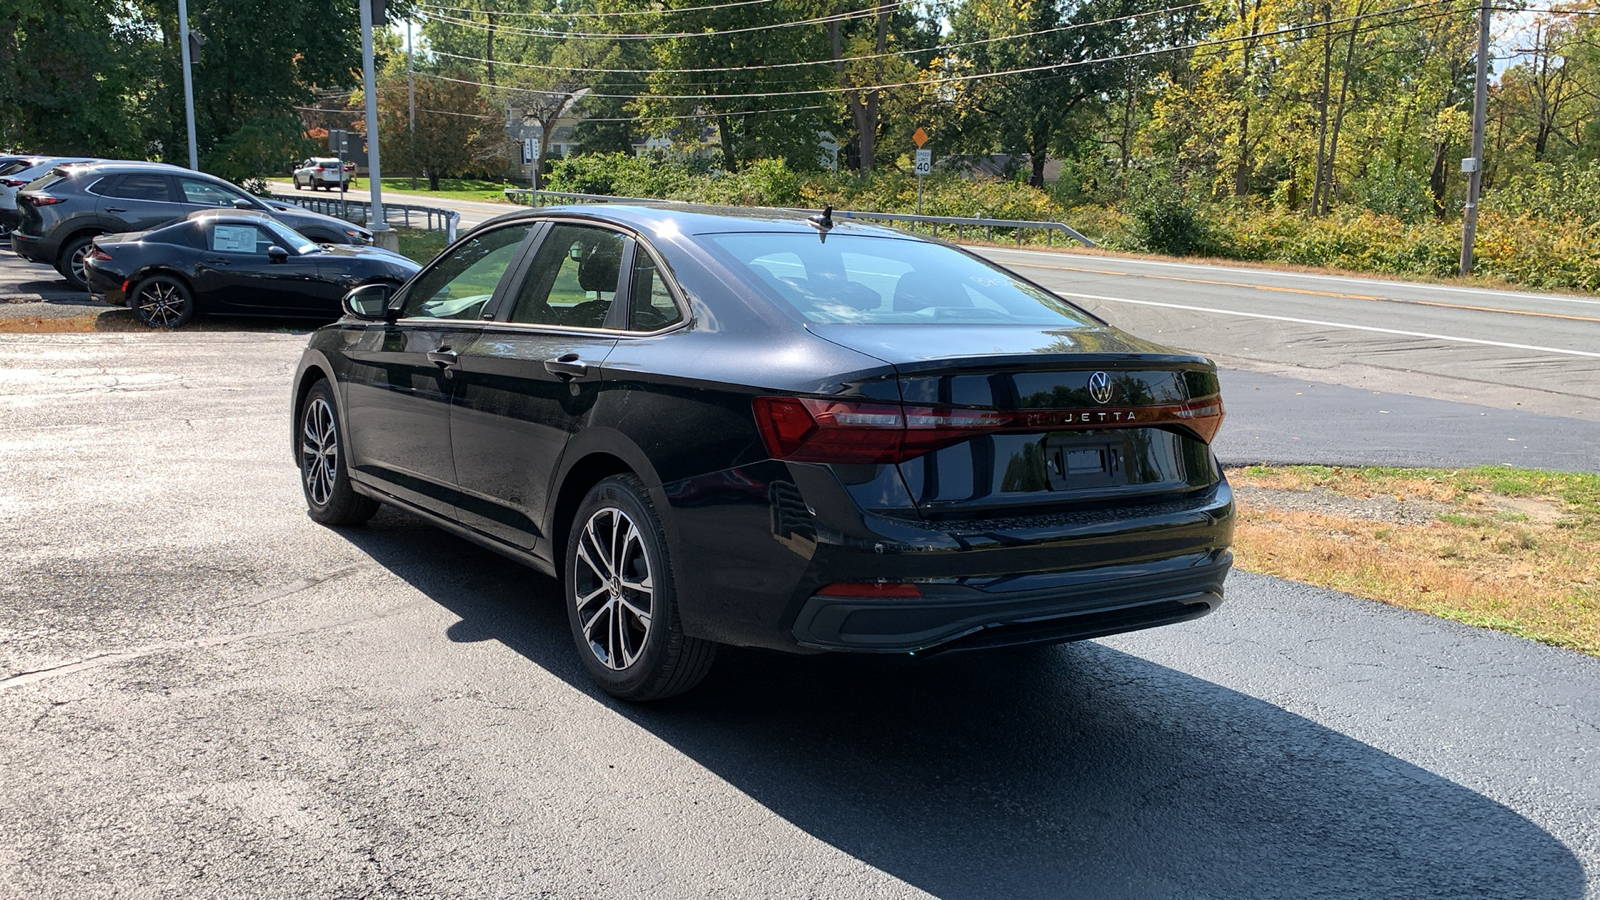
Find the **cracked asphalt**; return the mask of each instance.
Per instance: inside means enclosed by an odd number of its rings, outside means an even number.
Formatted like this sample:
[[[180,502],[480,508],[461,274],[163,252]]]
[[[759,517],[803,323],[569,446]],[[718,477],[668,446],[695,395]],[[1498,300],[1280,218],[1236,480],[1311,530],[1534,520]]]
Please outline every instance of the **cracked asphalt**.
[[[573,652],[554,582],[389,509],[363,529],[331,531],[306,518],[287,444],[288,380],[306,337],[292,333],[0,335],[0,522],[6,542],[0,576],[0,897],[603,897],[1570,898],[1600,896],[1600,660],[1264,576],[1235,573],[1221,611],[1193,623],[1061,647],[922,660],[804,658],[730,651],[696,693],[646,708],[619,704],[591,689]],[[1273,401],[1231,403],[1228,427],[1249,436],[1301,386],[1265,382]],[[1489,419],[1451,403],[1415,411]]]

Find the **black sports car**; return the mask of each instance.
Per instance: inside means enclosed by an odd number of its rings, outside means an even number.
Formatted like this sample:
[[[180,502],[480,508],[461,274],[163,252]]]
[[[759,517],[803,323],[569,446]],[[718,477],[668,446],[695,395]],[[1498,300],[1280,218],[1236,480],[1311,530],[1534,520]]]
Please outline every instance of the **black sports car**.
[[[1224,415],[1213,363],[1131,337],[1022,278],[958,248],[884,229],[791,215],[598,205],[520,212],[483,224],[442,253],[399,291],[364,287],[345,298],[348,318],[314,333],[294,379],[292,444],[312,517],[327,524],[358,524],[387,502],[564,581],[570,628],[586,668],[607,692],[638,701],[692,688],[723,643],[785,650],[914,653],[1084,638],[1196,618],[1220,604],[1235,513],[1230,490],[1208,446]]]
[[[264,213],[207,210],[149,232],[96,236],[84,265],[91,296],[114,305],[130,305],[148,327],[177,328],[202,312],[235,315],[333,319],[341,315],[340,298],[352,288],[368,284],[398,286],[419,270],[418,264],[398,254],[365,246],[318,244]]]

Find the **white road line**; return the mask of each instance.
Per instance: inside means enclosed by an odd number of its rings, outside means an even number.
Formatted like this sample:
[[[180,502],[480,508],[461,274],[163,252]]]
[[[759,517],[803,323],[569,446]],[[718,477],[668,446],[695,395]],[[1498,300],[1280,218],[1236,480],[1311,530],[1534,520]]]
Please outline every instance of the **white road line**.
[[[1431,291],[1488,296],[1503,298],[1535,299],[1600,306],[1600,300],[1552,294],[1504,291],[1345,276],[1282,272],[1241,267],[1219,266],[1072,254],[1051,254],[1047,252],[976,247],[977,251],[1029,255],[1032,259],[1042,255],[1054,259],[1069,258],[1081,263],[1098,262],[1200,270],[1214,275],[1231,272],[1245,273],[1274,278],[1299,279],[1330,281],[1343,284],[1362,284],[1394,289]]]
[[[1491,346],[1589,358],[1600,359],[1600,352],[1590,352],[1417,332],[1343,323],[1168,303],[1061,291],[1052,292],[1064,297],[1118,303],[1123,303],[1233,316],[1295,323],[1446,341],[1451,342]]]

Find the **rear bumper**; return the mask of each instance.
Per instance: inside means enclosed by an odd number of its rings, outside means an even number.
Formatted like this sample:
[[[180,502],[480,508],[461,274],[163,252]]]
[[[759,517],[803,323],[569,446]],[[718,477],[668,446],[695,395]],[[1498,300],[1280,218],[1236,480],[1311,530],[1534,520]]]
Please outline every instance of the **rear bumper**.
[[[39,237],[27,235],[19,231],[13,231],[10,236],[12,249],[18,255],[30,261],[54,265],[55,245]]]
[[[875,600],[813,596],[803,606],[793,627],[794,638],[803,647],[828,650],[899,652],[964,649],[1084,639],[1177,622],[1206,615],[1222,603],[1223,583],[1233,561],[1229,551],[1163,561],[1158,565],[1100,567],[1080,572],[1072,582],[1033,590],[987,592],[958,584],[927,584],[921,600]]]
[[[1132,502],[1112,508],[1063,508],[1055,514],[924,522],[912,509],[889,516],[864,510],[828,467],[768,462],[663,486],[659,507],[669,508],[668,536],[686,634],[720,642],[799,652],[832,651],[899,653],[1083,639],[1195,618],[1218,608],[1230,562],[1235,506],[1226,480],[1155,502]],[[827,584],[871,584],[877,582],[914,583],[922,596],[898,598],[818,595]]]
[[[124,282],[119,275],[96,268],[92,260],[86,264],[87,286],[90,298],[116,306],[126,306],[127,298],[123,288]]]

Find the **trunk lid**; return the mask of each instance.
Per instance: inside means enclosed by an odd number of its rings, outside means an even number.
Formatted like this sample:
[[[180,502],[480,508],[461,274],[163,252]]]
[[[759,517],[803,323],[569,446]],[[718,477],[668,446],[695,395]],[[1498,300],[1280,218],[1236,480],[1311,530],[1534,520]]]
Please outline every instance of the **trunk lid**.
[[[935,412],[981,410],[1002,413],[1007,424],[900,462],[899,470],[920,513],[929,519],[1035,515],[1070,508],[1163,502],[1214,487],[1220,476],[1207,442],[1222,417],[1215,366],[1203,357],[1171,350],[1106,326],[1062,329],[1010,325],[914,326],[812,325],[812,330],[823,338],[885,360],[896,367],[903,404]]]

